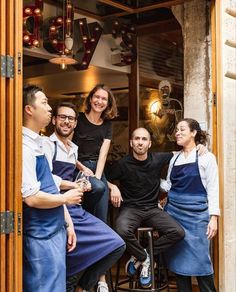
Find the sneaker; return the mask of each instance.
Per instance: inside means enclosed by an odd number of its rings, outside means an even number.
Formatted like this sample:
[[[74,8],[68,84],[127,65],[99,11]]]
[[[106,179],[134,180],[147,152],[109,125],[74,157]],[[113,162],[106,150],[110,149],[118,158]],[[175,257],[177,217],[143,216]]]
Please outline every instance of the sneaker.
[[[141,264],[141,262],[137,260],[134,256],[131,256],[131,257],[126,264],[125,269],[125,270],[127,274],[127,275],[131,277],[135,275],[138,269]]]
[[[147,257],[145,261],[142,263],[142,267],[140,275],[140,280],[139,278],[140,283],[143,288],[147,288],[151,287],[151,272],[150,261],[150,257],[148,253],[146,252],[147,253]]]
[[[100,281],[99,280],[97,287],[97,292],[109,292],[108,286],[106,282]]]

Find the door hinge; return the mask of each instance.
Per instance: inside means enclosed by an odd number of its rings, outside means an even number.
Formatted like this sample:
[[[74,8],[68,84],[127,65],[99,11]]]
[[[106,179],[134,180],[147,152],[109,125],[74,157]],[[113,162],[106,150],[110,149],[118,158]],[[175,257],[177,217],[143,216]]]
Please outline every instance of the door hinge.
[[[217,102],[217,97],[216,93],[213,93],[213,105],[216,106]]]
[[[21,235],[22,231],[21,229],[22,225],[21,223],[22,223],[21,213],[18,213],[18,235]]]
[[[1,56],[0,62],[1,64],[1,76],[3,77],[10,78],[14,78],[14,58],[9,55],[6,56],[2,55]]]
[[[11,211],[0,212],[0,234],[9,234],[14,232],[14,213],[15,212]]]
[[[19,51],[18,54],[18,74],[20,75],[22,71],[21,57],[21,53]]]

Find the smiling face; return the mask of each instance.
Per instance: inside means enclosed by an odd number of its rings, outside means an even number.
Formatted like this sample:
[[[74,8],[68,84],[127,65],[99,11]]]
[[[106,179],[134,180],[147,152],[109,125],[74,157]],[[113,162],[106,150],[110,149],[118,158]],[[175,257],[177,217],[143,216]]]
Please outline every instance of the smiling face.
[[[195,143],[195,139],[194,139],[196,135],[197,131],[195,130],[191,131],[189,126],[187,122],[186,121],[182,121],[177,124],[175,136],[176,138],[177,144],[184,147],[191,143]]]
[[[98,89],[92,96],[90,100],[91,110],[92,111],[96,113],[101,113],[107,108],[108,104],[108,92],[102,89]]]
[[[151,146],[151,141],[149,132],[146,129],[142,128],[138,128],[133,132],[132,137],[130,141],[130,145],[132,148],[134,157],[139,160],[141,160],[146,159],[148,150]]]
[[[53,117],[53,118],[52,122],[55,127],[55,131],[58,135],[59,136],[64,137],[66,138],[70,136],[76,126],[77,122],[76,115],[75,111],[72,108],[63,106],[58,108],[57,115]]]

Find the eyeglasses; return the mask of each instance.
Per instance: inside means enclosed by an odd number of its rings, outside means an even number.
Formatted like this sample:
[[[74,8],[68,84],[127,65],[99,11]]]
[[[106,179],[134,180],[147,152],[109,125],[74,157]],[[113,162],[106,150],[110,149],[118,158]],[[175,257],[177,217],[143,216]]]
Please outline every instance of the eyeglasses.
[[[64,114],[59,114],[56,116],[60,119],[58,120],[65,121],[67,118],[69,122],[74,122],[76,119],[76,117],[72,116],[62,115]]]

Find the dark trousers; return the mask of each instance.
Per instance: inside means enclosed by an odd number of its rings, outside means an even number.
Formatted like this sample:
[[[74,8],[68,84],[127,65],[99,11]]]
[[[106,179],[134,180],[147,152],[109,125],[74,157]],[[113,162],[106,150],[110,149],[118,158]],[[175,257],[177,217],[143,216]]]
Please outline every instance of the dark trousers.
[[[108,204],[109,196],[109,192],[108,188],[107,181],[104,174],[103,174],[100,180],[95,177],[89,177],[90,182],[92,187],[92,191],[84,193],[84,199],[82,205],[84,209],[101,220],[106,223],[107,222]],[[87,167],[93,171],[95,174],[97,162],[95,161],[90,160],[88,161],[83,161],[82,163]]]
[[[129,254],[134,256],[140,261],[144,261],[146,258],[146,254],[143,247],[139,243],[135,234],[135,232],[138,228],[142,226],[147,227],[152,227],[158,231],[160,237],[154,241],[154,255],[158,255],[167,249],[180,240],[184,237],[184,231],[180,225],[168,214],[157,207],[149,209],[147,208],[139,209],[135,208],[123,207],[116,221],[116,229],[117,233],[121,236],[126,243],[126,247]]]
[[[98,280],[101,275],[105,275],[108,270],[115,264],[125,251],[125,246],[121,246],[103,258],[87,268],[86,270],[79,274],[68,277],[67,276],[66,287],[66,291],[69,292],[74,292],[77,286],[79,286],[84,290],[90,291],[96,284]]]
[[[198,276],[196,277],[197,279],[200,292],[216,292],[216,289],[214,283],[214,279],[213,275],[210,275],[206,276]],[[180,292],[192,292],[191,276],[176,275],[176,279],[178,290]]]

